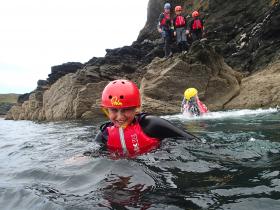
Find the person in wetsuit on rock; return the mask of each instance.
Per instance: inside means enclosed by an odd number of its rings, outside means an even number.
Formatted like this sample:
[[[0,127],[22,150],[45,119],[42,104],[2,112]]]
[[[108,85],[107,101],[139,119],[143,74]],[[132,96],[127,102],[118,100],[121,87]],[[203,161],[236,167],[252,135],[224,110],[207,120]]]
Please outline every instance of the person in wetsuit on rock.
[[[173,21],[171,17],[170,11],[171,7],[170,3],[165,3],[164,8],[164,12],[160,14],[157,28],[159,33],[160,33],[164,41],[164,46],[165,58],[170,57],[172,56],[171,45],[173,34],[174,27],[173,26]]]
[[[175,13],[176,15],[174,19],[173,18],[174,31],[174,35],[176,38],[178,47],[181,52],[186,51],[187,51],[188,47],[188,45],[187,38],[189,34],[189,30],[187,28],[187,19],[186,17],[182,15],[182,7],[180,6],[176,6],[175,9]]]
[[[200,15],[198,11],[194,11],[192,14],[192,16],[193,20],[190,23],[190,27],[189,25],[190,31],[190,32],[192,39],[193,42],[197,40],[201,40],[203,36],[204,30],[204,25],[203,20],[199,17]]]
[[[100,131],[95,138],[96,141],[106,146],[108,150],[121,156],[134,156],[148,152],[158,147],[162,139],[172,137],[180,137],[188,140],[199,139],[191,134],[174,126],[167,120],[154,116],[138,112],[141,106],[140,93],[138,87],[133,82],[126,80],[116,80],[110,82],[104,89],[102,95],[102,100],[101,104],[104,111],[111,121],[106,123],[100,127]]]

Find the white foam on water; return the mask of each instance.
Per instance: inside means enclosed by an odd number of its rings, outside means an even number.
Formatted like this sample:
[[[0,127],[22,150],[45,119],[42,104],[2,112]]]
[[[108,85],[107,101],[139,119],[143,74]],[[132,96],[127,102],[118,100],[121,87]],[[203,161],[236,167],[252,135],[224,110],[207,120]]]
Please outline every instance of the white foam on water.
[[[250,109],[234,110],[223,111],[213,112],[206,113],[201,116],[192,116],[184,114],[179,114],[162,116],[163,118],[171,120],[179,119],[180,120],[189,120],[194,121],[192,120],[211,119],[215,119],[232,118],[236,118],[249,115],[260,115],[278,112],[280,111],[278,108],[269,108],[267,109],[258,109],[254,110]]]

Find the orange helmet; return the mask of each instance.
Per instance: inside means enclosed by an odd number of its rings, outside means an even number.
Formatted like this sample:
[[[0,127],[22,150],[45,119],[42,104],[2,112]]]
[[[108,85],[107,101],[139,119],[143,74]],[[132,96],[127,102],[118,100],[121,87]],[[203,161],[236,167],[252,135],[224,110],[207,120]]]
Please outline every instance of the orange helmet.
[[[199,12],[198,11],[194,11],[192,14],[192,17],[198,17],[199,16]]]
[[[180,6],[176,6],[175,8],[175,12],[178,11],[182,11],[182,7]]]
[[[105,108],[123,108],[136,107],[140,107],[141,103],[140,97],[140,93],[138,87],[133,82],[126,80],[114,80],[109,83],[104,89],[102,93],[102,99],[101,106]]]

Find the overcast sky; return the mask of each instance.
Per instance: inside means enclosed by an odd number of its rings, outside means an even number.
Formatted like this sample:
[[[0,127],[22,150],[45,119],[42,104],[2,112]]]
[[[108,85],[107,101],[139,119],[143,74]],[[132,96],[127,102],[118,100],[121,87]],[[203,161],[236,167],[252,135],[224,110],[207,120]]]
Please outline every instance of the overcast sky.
[[[125,45],[129,45],[136,40],[139,32],[143,27],[146,21],[148,0],[51,0],[8,0],[0,2],[0,93],[22,93],[29,92],[36,88],[37,79],[46,79],[51,70],[51,66],[58,65],[68,62],[85,62],[95,56],[100,57],[105,55],[105,49],[120,47]]]

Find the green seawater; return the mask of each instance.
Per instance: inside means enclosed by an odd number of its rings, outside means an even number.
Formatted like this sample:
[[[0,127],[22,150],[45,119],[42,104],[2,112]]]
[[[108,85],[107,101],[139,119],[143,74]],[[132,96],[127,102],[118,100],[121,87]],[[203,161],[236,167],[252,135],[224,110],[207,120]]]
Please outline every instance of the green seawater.
[[[6,121],[0,118],[0,209],[121,209],[246,209],[280,209],[280,112],[276,109],[261,109],[257,110],[235,110],[224,112],[214,112],[204,116],[191,118],[180,114],[162,117],[198,136],[201,142],[178,139],[164,139],[159,149],[133,159],[114,159],[93,140],[102,122],[57,122],[39,123],[28,121]],[[85,151],[91,151],[92,156],[82,156]]]

